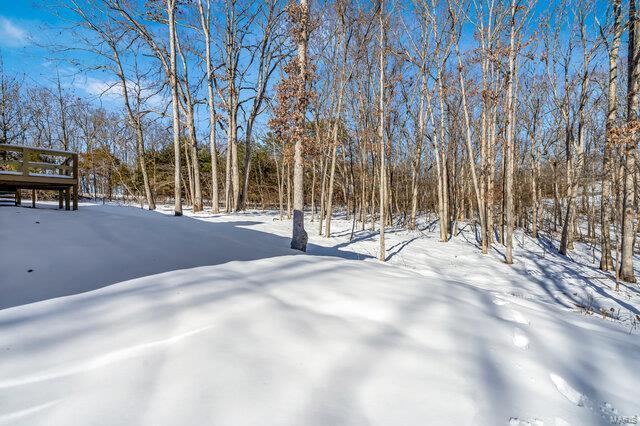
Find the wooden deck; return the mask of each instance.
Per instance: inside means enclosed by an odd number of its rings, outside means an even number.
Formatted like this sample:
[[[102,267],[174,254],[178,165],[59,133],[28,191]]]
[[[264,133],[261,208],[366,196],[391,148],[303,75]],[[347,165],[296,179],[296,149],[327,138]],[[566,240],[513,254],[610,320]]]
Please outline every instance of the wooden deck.
[[[21,204],[21,190],[32,190],[32,205],[35,207],[36,197],[36,190],[58,191],[59,208],[63,209],[63,202],[66,210],[70,210],[72,204],[73,211],[78,209],[78,154],[73,152],[38,148],[25,146],[0,144],[0,192],[6,194],[13,193],[16,206]]]

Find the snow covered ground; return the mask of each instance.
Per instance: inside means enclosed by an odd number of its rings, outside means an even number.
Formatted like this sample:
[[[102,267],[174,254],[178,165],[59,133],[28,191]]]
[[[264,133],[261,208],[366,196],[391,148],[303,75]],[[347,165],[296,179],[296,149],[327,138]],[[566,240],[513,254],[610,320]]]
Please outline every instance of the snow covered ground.
[[[169,207],[153,213],[132,207],[82,204],[78,212],[0,206],[0,424],[57,425],[443,425],[455,424],[486,425],[595,425],[640,421],[640,402],[636,394],[640,381],[640,339],[636,324],[640,310],[640,296],[637,285],[615,293],[612,281],[600,272],[588,247],[578,245],[573,261],[557,255],[550,240],[533,241],[519,233],[515,266],[503,265],[500,250],[482,257],[469,228],[449,243],[438,243],[436,227],[425,222],[417,232],[392,229],[387,235],[388,263],[377,262],[377,234],[362,230],[349,242],[351,222],[335,219],[332,238],[317,237],[317,223],[307,223],[310,239],[308,255],[289,250],[290,223],[266,213],[171,216]]]

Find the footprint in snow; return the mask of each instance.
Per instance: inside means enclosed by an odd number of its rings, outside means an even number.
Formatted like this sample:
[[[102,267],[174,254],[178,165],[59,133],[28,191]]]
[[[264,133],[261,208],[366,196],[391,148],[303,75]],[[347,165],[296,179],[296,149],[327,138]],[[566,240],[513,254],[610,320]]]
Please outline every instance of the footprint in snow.
[[[530,325],[530,323],[526,317],[522,314],[515,310],[511,309],[506,313],[500,315],[504,320],[524,325]],[[495,305],[501,305],[498,303],[494,300]],[[504,301],[503,305],[509,302]]]
[[[523,331],[517,328],[514,328],[513,340],[513,344],[517,347],[523,349],[528,349],[529,341],[529,339]]]
[[[550,373],[550,378],[557,390],[568,400],[574,404],[578,406],[583,406],[587,398],[582,394],[569,385],[564,378],[553,373]]]
[[[517,311],[511,309],[510,313],[510,317],[509,319],[514,322],[525,325],[529,325],[530,323],[526,318],[524,315]]]

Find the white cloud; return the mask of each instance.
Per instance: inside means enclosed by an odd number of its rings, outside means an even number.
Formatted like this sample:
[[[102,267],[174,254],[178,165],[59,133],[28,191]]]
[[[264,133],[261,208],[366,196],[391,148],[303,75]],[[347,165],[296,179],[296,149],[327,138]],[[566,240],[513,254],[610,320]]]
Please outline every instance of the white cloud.
[[[25,30],[14,23],[10,20],[4,17],[0,17],[0,43],[8,46],[15,47],[20,47],[28,44],[29,40],[29,33]]]
[[[112,80],[103,80],[92,77],[87,77],[84,83],[79,86],[88,94],[93,96],[97,96],[112,100],[118,100],[121,96],[121,90],[118,83]]]
[[[74,82],[74,86],[80,89],[88,95],[108,101],[117,101],[122,102],[123,96],[121,82],[114,79],[102,79],[90,76],[86,76],[78,81]],[[162,94],[156,93],[148,86],[141,86],[142,97],[146,98],[146,105],[151,108],[161,110],[168,100],[164,98]],[[137,83],[131,81],[127,81],[127,87],[129,90],[131,99],[133,102],[133,94],[137,88]]]

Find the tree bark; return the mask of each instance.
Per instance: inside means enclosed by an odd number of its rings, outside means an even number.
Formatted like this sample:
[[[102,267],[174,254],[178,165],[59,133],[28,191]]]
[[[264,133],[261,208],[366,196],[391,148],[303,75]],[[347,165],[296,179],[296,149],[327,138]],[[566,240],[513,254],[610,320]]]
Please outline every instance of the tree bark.
[[[300,86],[299,90],[298,109],[297,137],[294,148],[294,203],[293,201],[294,212],[291,248],[302,251],[306,251],[308,236],[304,228],[304,175],[303,152],[303,140],[305,129],[305,119],[307,103],[307,47],[309,36],[309,13],[308,0],[300,0],[300,16],[298,40],[298,53],[299,79],[298,83]]]
[[[509,57],[508,61],[509,65],[509,70],[507,86],[507,110],[508,118],[506,148],[506,161],[505,175],[506,219],[507,228],[506,243],[506,252],[505,261],[508,265],[513,263],[513,246],[514,212],[513,180],[514,168],[514,149],[515,127],[515,92],[514,88],[515,70],[515,38],[516,28],[515,24],[516,6],[516,0],[511,0]]]
[[[175,18],[176,0],[167,0],[167,7],[169,31],[170,57],[170,81],[172,92],[172,119],[173,133],[174,155],[174,199],[174,216],[182,216],[180,160],[180,130],[179,109],[178,86],[176,59],[176,25]]]
[[[609,75],[608,98],[608,109],[605,134],[605,144],[603,156],[602,184],[601,203],[601,250],[600,269],[608,271],[613,269],[613,261],[611,253],[611,239],[610,235],[611,221],[611,211],[610,200],[611,194],[612,156],[613,154],[611,136],[617,120],[617,94],[618,72],[618,60],[620,40],[622,31],[621,22],[621,0],[614,0],[613,9],[614,20],[613,25],[613,38],[609,53]]]
[[[636,282],[633,266],[633,251],[635,236],[635,227],[634,222],[635,216],[635,195],[634,178],[636,170],[636,155],[638,115],[638,90],[640,75],[640,43],[638,39],[640,31],[640,22],[637,15],[636,0],[630,0],[629,7],[628,80],[627,117],[630,135],[626,136],[632,140],[626,141],[625,150],[622,231],[622,236],[620,270],[620,279],[627,282]]]
[[[379,5],[379,24],[380,28],[379,41],[379,69],[380,73],[379,86],[379,125],[378,134],[380,146],[380,201],[379,205],[380,213],[380,222],[379,231],[380,237],[379,260],[383,262],[386,260],[385,237],[385,230],[386,220],[385,216],[386,196],[386,178],[385,153],[386,147],[384,133],[385,119],[384,121],[385,105],[385,53],[384,49],[385,35],[385,25],[383,16],[384,0],[380,0]]]
[[[211,160],[212,193],[211,195],[212,213],[216,214],[219,213],[219,197],[216,140],[216,124],[215,99],[213,79],[214,78],[211,60],[211,45],[210,22],[211,24],[210,0],[206,0],[206,11],[203,5],[202,0],[198,0],[198,5],[205,44],[205,64],[207,80],[207,98],[209,113],[209,140]]]

